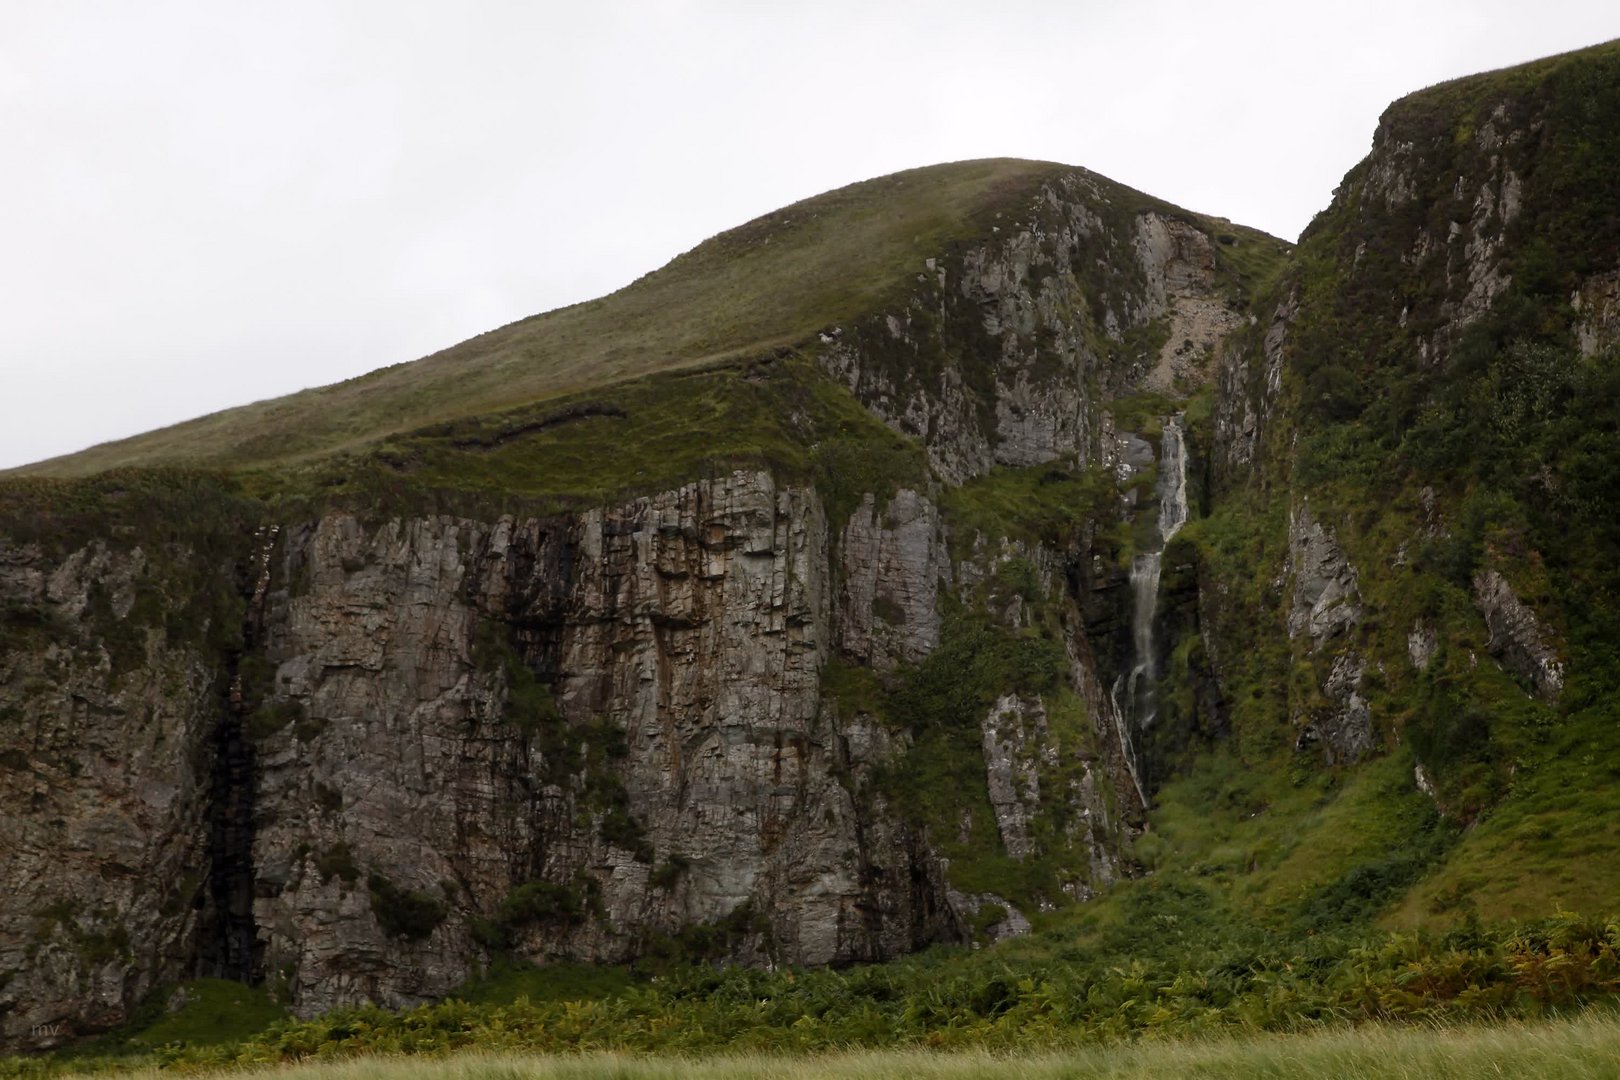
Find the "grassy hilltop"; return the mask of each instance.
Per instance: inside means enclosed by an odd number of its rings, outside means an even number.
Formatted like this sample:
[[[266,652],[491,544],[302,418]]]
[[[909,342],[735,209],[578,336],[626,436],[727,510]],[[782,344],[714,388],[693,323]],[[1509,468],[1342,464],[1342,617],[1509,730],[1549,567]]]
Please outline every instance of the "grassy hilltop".
[[[920,168],[861,182],[789,206],[707,240],[662,268],[607,296],[520,320],[414,362],[398,364],[337,384],[237,408],[15,470],[34,476],[78,477],[115,467],[175,465],[235,468],[297,463],[426,426],[499,412],[662,372],[696,369],[756,358],[807,344],[819,332],[878,309],[906,288],[925,260],[1008,225],[1045,183],[1076,170],[1068,165],[1012,159],[988,159]],[[1093,174],[1092,179],[1123,202],[1144,207],[1165,205]]]

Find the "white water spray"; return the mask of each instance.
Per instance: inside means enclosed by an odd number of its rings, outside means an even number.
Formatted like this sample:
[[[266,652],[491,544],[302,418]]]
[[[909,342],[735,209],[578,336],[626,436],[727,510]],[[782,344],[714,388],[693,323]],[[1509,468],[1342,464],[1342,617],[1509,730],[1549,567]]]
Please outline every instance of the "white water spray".
[[[1133,596],[1132,632],[1133,650],[1131,669],[1126,679],[1123,713],[1137,731],[1149,728],[1157,717],[1156,687],[1158,669],[1153,629],[1165,545],[1187,521],[1186,466],[1183,419],[1179,414],[1166,421],[1163,430],[1156,494],[1158,505],[1157,534],[1152,548],[1135,555],[1129,575]]]

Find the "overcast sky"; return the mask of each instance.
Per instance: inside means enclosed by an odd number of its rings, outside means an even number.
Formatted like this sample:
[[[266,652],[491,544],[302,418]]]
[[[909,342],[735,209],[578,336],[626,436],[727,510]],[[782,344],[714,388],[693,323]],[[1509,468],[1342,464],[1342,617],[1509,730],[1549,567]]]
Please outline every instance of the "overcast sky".
[[[1569,0],[1369,3],[1047,0],[625,0],[438,3],[0,0],[0,468],[418,357],[501,323],[613,290],[716,232],[802,197],[886,172],[947,160],[1010,155],[1080,164],[1171,201],[1294,238],[1366,149],[1379,113],[1392,98],[1434,82],[1620,36],[1620,3]]]

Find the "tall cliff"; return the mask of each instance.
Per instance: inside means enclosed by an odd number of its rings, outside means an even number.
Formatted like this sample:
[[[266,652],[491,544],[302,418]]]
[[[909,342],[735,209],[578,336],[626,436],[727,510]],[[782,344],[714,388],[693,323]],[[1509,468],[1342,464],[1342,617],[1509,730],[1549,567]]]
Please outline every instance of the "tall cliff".
[[[1427,89],[1390,106],[1372,144],[1297,246],[1167,205],[1083,170],[1032,162],[969,162],[889,176],[800,203],[717,237],[609,298],[512,324],[428,359],[45,463],[0,482],[0,806],[0,876],[0,1023],[11,1046],[45,1023],[77,1035],[114,1025],[157,989],[201,973],[256,983],[303,1015],[352,1002],[398,1005],[442,996],[500,959],[823,965],[885,960],[937,942],[988,944],[1143,872],[1301,934],[1376,918],[1401,926],[1610,908],[1619,881],[1620,538],[1610,504],[1620,461],[1620,47],[1612,45]]]
[[[223,472],[262,431],[219,452],[214,421],[151,437],[160,463],[70,480],[11,479],[0,493],[1,808],[22,826],[0,837],[0,875],[17,884],[0,906],[0,1022],[13,1045],[44,1024],[70,1035],[113,1026],[155,988],[202,973],[263,984],[302,1015],[361,1001],[397,1006],[444,995],[500,957],[616,961],[667,954],[754,964],[839,964],[895,957],[937,941],[991,940],[1024,931],[1036,911],[1086,897],[1136,868],[1129,850],[1146,810],[1132,718],[1114,692],[1133,650],[1127,574],[1132,520],[1152,516],[1157,397],[1137,409],[1147,437],[1125,430],[1115,402],[1145,383],[1184,390],[1206,377],[1219,331],[1242,322],[1250,275],[1284,250],[1274,239],[1176,210],[1083,171],[1041,166],[1012,186],[1002,180],[868,312],[819,321],[810,335],[698,371],[661,374],[379,435],[361,450]],[[762,245],[841,203],[833,196],[754,223],[714,243]]]

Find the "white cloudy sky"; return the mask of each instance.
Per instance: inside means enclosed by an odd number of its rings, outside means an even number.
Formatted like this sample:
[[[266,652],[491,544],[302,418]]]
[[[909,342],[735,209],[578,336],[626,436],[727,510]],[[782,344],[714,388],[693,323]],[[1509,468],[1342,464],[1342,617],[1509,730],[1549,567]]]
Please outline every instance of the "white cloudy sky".
[[[1340,0],[1130,0],[520,0],[428,3],[415,0],[0,0],[0,468],[423,355],[505,321],[613,290],[715,232],[796,199],[873,175],[939,161],[1006,155],[1079,163],[1167,199],[1293,238],[1367,147],[1378,114],[1393,97],[1434,82],[1620,36],[1620,4],[1571,0]]]

